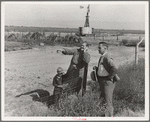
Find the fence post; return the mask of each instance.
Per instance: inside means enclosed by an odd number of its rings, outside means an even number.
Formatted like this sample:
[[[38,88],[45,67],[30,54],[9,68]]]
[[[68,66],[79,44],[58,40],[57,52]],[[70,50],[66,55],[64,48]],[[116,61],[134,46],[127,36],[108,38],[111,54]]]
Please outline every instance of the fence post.
[[[103,36],[103,42],[104,40],[104,34]]]
[[[96,33],[95,35],[94,33],[94,41],[95,39]]]
[[[139,36],[139,42],[141,40],[141,36]]]
[[[60,30],[59,32],[59,38],[60,36]]]
[[[135,64],[137,67],[138,63],[138,47],[140,43],[144,40],[144,36],[141,41],[136,44],[135,51]]]
[[[23,32],[21,32],[21,35],[23,39]]]
[[[135,50],[135,65],[138,65],[138,45],[136,43]]]

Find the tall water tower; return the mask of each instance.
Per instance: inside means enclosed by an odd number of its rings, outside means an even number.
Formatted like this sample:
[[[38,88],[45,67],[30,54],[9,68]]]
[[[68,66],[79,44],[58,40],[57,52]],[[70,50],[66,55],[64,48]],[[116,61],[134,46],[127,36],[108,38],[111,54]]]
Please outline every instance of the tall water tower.
[[[86,17],[86,19],[84,27],[89,27],[89,11],[91,10],[88,9]],[[89,6],[88,5],[88,7],[89,7]]]
[[[89,24],[89,15],[90,9],[90,5],[88,5],[87,9],[87,13],[85,22],[84,27],[79,27],[79,32],[81,36],[89,35],[93,33],[94,29],[95,28],[91,28]]]

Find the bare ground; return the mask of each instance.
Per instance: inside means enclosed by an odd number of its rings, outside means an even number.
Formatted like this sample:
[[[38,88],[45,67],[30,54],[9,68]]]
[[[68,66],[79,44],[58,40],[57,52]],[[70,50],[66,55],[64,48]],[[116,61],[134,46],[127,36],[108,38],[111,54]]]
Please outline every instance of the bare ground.
[[[34,48],[30,50],[22,50],[7,52],[6,51],[4,56],[5,60],[5,79],[4,83],[5,83],[4,87],[5,99],[4,104],[5,102],[5,115],[6,117],[13,116],[40,116],[35,113],[35,112],[40,110],[44,117],[44,112],[46,113],[48,110],[47,106],[40,102],[33,100],[33,96],[27,95],[23,95],[19,97],[16,98],[15,96],[20,94],[25,93],[39,89],[45,90],[52,94],[53,91],[52,80],[56,72],[57,67],[61,66],[62,67],[67,71],[68,66],[69,68],[70,61],[72,56],[69,56],[56,53],[56,50],[62,48],[62,46],[46,46],[38,48]],[[133,47],[115,46],[111,46],[109,49],[112,56],[118,66],[123,64],[124,63],[130,63],[130,61],[134,60],[134,53],[135,49]],[[88,80],[90,80],[90,72],[92,71],[92,67],[96,65],[97,65],[99,59],[99,55],[97,50],[95,46],[91,46],[89,50],[89,52],[91,55],[91,60],[89,64],[88,76]],[[144,58],[144,50],[143,52],[141,48],[140,51],[140,57]]]

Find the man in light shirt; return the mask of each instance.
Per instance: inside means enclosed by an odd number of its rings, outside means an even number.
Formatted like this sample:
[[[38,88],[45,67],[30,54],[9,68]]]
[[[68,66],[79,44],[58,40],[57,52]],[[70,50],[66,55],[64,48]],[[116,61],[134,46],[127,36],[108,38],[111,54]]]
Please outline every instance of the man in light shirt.
[[[108,44],[105,42],[100,42],[98,46],[99,55],[100,53],[101,55],[101,56],[98,63],[98,67],[94,66],[93,69],[97,71],[97,76],[100,87],[101,95],[102,99],[103,97],[105,101],[107,105],[106,104],[106,109],[105,116],[113,116],[113,102],[112,104],[113,93],[115,86],[114,76],[116,75],[117,69],[115,64],[113,60],[108,54]]]

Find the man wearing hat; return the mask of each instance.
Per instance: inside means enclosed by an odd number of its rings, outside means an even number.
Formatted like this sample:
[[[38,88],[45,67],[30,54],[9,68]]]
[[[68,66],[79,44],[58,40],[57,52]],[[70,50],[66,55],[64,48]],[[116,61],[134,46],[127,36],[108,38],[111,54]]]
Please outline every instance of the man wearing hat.
[[[60,51],[65,55],[73,55],[73,56],[71,60],[71,62],[66,74],[67,74],[68,77],[72,77],[74,76],[81,77],[82,79],[82,81],[86,79],[87,72],[85,72],[85,68],[87,71],[88,64],[90,61],[90,54],[88,53],[88,49],[89,45],[87,43],[83,43],[83,45],[82,43],[79,49],[68,49],[64,48],[61,50],[57,50],[57,52]],[[84,85],[85,87],[85,84]]]
[[[115,64],[113,60],[108,54],[108,44],[105,42],[100,42],[98,46],[99,55],[100,53],[101,55],[101,56],[98,63],[98,67],[94,66],[93,69],[97,71],[96,72],[97,78],[100,86],[101,96],[99,97],[104,98],[104,99],[107,105],[106,104],[106,109],[105,116],[113,116],[113,102],[112,104],[113,93],[115,86],[116,82],[115,81],[117,69]],[[94,78],[95,80],[95,77]]]

